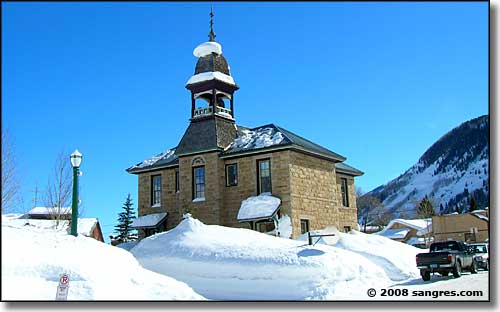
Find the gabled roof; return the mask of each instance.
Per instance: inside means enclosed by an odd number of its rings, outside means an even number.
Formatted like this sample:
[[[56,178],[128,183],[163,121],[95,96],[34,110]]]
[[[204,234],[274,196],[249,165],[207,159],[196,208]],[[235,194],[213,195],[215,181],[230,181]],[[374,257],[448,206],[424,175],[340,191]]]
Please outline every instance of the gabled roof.
[[[226,122],[221,119],[216,118],[209,120],[205,120],[201,122],[192,122],[177,147],[168,150],[127,169],[128,173],[138,173],[178,165],[178,155],[183,155],[208,151],[221,151],[221,157],[230,157],[278,149],[294,149],[309,153],[319,157],[323,157],[336,163],[336,167],[338,171],[355,176],[363,175],[363,172],[342,162],[346,160],[346,158],[332,151],[274,124],[270,124],[254,128],[250,128],[238,126],[236,131],[234,124],[230,122]]]
[[[276,125],[272,124],[262,126],[251,129],[244,127],[238,126],[238,135],[234,142],[225,149],[223,156],[230,156],[274,148],[287,147],[299,149],[308,152],[336,161],[344,161],[346,158],[336,153]]]

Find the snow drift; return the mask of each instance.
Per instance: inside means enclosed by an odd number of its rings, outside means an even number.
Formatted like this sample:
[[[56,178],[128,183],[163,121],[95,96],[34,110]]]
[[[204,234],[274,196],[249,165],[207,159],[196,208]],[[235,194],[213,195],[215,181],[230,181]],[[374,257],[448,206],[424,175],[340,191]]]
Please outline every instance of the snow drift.
[[[228,300],[325,300],[350,299],[358,297],[366,297],[365,293],[359,295],[359,288],[388,284],[392,281],[383,268],[357,253],[345,249],[319,244],[315,246],[308,246],[304,242],[275,237],[245,229],[230,228],[216,225],[206,225],[188,216],[174,229],[144,239],[131,250],[134,255],[144,267],[156,272],[168,275],[187,283],[196,291],[209,299]]]
[[[354,252],[364,257],[384,270],[389,278],[394,281],[400,281],[419,277],[419,271],[416,267],[415,262],[415,256],[419,253],[424,252],[424,250],[399,242],[390,239],[382,236],[354,231],[347,233],[336,232],[338,238],[333,242],[322,240],[318,243],[323,243]],[[328,233],[331,231],[323,230]],[[320,233],[324,231],[315,231]]]
[[[16,222],[10,222],[10,217],[2,216],[2,300],[55,300],[56,292],[60,274],[67,273],[70,277],[68,300],[200,300],[204,299],[185,284],[172,278],[149,271],[141,267],[137,261],[129,252],[80,235],[76,237],[62,233],[58,230],[42,229],[29,225],[25,226]]]

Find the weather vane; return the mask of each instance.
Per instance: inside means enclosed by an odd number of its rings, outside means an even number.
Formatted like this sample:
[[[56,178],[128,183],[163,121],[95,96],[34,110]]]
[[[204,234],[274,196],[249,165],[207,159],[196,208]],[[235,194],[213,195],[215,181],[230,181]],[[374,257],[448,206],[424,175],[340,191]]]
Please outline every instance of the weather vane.
[[[215,41],[215,38],[216,36],[213,30],[213,16],[214,16],[213,12],[213,8],[211,5],[210,18],[210,32],[208,36],[209,36],[209,41]]]

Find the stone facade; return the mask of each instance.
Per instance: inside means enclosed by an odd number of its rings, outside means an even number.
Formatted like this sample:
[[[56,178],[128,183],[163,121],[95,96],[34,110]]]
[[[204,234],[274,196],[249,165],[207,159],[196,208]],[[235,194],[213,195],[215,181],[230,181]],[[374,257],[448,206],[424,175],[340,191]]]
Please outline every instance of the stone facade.
[[[477,242],[482,242],[489,238],[489,221],[484,220],[477,217],[470,213],[466,214],[455,214],[439,216],[432,216],[432,222],[434,241],[458,240],[472,243]],[[486,212],[478,213],[485,216],[487,216]]]
[[[249,223],[239,223],[236,219],[242,200],[257,195],[257,160],[269,159],[271,163],[272,195],[281,198],[280,215],[290,215],[292,222],[294,239],[301,234],[300,220],[308,220],[311,231],[333,225],[343,232],[344,227],[357,228],[356,205],[353,176],[337,173],[334,162],[288,149],[271,152],[225,158],[220,158],[218,152],[189,155],[179,157],[179,165],[175,167],[139,174],[139,217],[151,213],[168,212],[166,226],[167,230],[176,226],[181,220],[183,213],[188,212],[206,224],[217,224],[233,227],[249,227]],[[193,168],[197,166],[205,166],[205,199],[201,201],[193,201]],[[152,175],[162,175],[162,186],[161,207],[151,207],[151,187]],[[238,183],[234,186],[226,186],[226,165],[237,164],[238,172]],[[342,176],[348,180],[349,207],[343,207],[340,183]],[[175,191],[175,170],[179,170],[180,186],[179,192]]]

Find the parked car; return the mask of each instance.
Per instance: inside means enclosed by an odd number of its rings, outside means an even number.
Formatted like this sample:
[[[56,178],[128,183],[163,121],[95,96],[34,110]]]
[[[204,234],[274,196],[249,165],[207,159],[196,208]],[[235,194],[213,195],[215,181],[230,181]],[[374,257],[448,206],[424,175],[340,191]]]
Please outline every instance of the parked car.
[[[467,269],[472,273],[477,273],[477,263],[470,247],[466,244],[460,241],[446,241],[444,242],[437,242],[430,245],[430,252],[417,254],[416,259],[417,268],[419,268],[421,276],[424,281],[430,280],[431,274],[436,272],[443,276],[447,276],[451,272],[455,278],[460,278],[463,269]]]
[[[485,270],[489,270],[489,245],[486,243],[475,243],[469,245],[474,255],[474,259],[475,259],[479,269],[480,268],[481,268]]]

